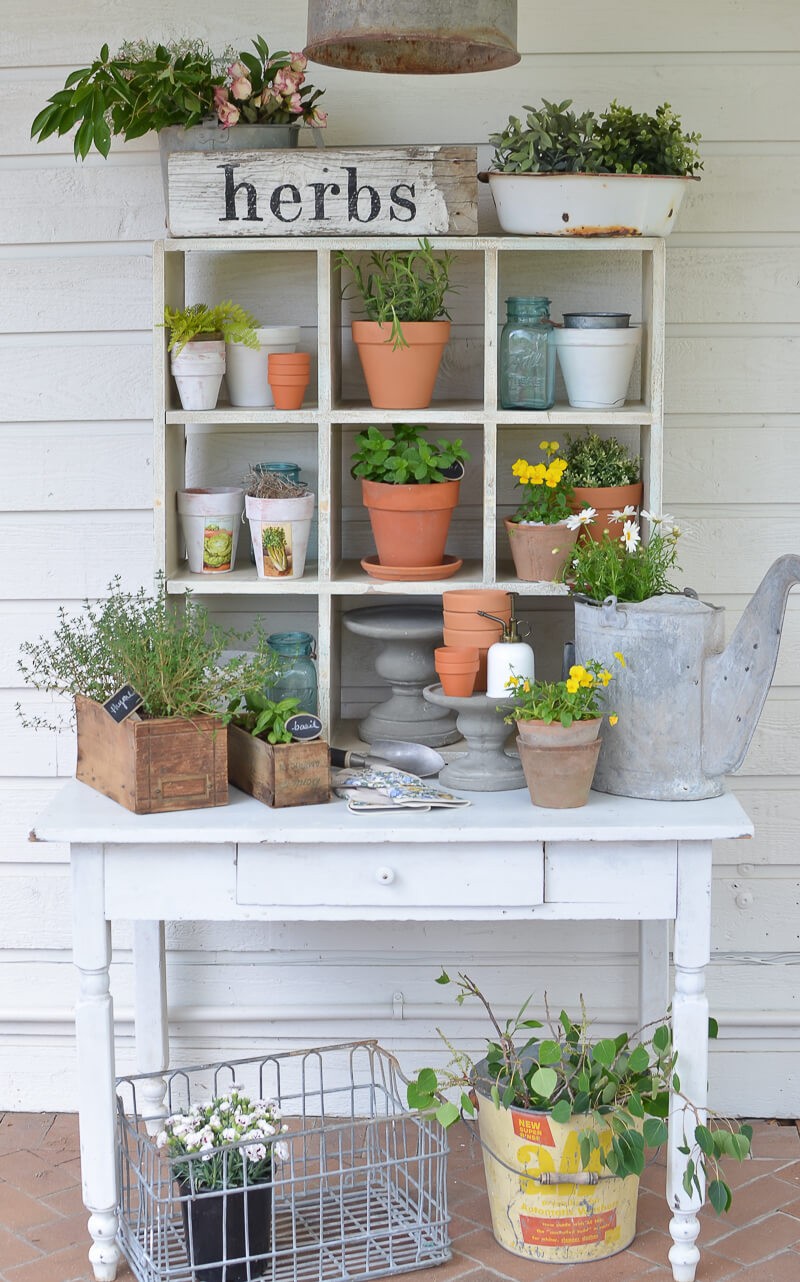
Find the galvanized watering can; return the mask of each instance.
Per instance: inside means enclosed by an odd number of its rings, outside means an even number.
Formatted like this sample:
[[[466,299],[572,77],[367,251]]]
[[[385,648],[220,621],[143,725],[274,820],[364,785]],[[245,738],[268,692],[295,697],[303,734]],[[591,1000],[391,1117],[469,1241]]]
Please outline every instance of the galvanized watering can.
[[[606,707],[620,716],[616,727],[603,724],[601,749],[593,789],[622,796],[664,800],[693,800],[721,795],[724,775],[740,768],[759,719],[774,672],[789,588],[800,581],[800,557],[788,555],[775,560],[750,601],[728,645],[724,648],[724,610],[699,600],[693,591],[654,597],[638,604],[619,604],[613,596],[600,604],[581,598],[575,603],[576,657],[580,664],[596,658],[614,671],[615,679],[607,692]],[[614,662],[615,651],[624,654],[625,669]]]

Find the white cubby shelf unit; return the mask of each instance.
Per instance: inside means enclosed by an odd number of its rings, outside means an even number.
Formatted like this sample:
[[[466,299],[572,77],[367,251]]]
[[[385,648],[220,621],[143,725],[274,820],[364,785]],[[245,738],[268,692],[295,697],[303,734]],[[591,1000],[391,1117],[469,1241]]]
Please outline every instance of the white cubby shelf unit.
[[[164,573],[169,593],[193,592],[217,599],[220,611],[280,612],[281,627],[294,627],[293,608],[306,621],[316,615],[321,715],[333,732],[341,716],[341,650],[354,639],[342,637],[341,610],[371,599],[438,598],[443,590],[476,585],[500,586],[531,599],[564,595],[563,585],[521,582],[514,577],[503,521],[519,504],[510,466],[519,455],[536,461],[541,438],[558,439],[587,427],[619,437],[642,456],[646,507],[659,511],[662,501],[665,242],[656,238],[484,237],[431,237],[433,248],[454,253],[448,307],[454,324],[430,408],[423,410],[372,409],[350,334],[350,319],[362,314],[336,265],[337,250],[365,258],[375,250],[412,249],[418,242],[410,238],[167,239],[154,245],[155,523],[156,570]],[[465,562],[457,574],[437,582],[383,583],[367,576],[359,560],[374,553],[368,519],[349,468],[355,435],[368,424],[429,423],[432,436],[462,437],[471,456],[446,550]],[[553,320],[569,310],[625,310],[643,330],[641,350],[623,409],[590,412],[569,407],[559,375],[556,405],[549,411],[509,411],[498,406],[497,350],[507,296],[536,294],[550,297]],[[312,352],[311,379],[304,407],[296,411],[229,406],[224,385],[215,410],[182,411],[170,373],[162,311],[198,302],[217,303],[231,297],[265,324],[300,324],[302,349]],[[306,570],[301,579],[259,580],[249,558],[249,531],[243,525],[235,570],[219,576],[190,574],[185,561],[176,508],[176,492],[187,485],[239,485],[250,462],[295,461],[317,498]]]

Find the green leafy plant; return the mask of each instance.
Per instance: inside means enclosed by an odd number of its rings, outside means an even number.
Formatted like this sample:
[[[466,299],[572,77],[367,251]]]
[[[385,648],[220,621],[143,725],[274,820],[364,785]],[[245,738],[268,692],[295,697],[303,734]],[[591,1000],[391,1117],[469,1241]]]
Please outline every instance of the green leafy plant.
[[[277,701],[270,700],[261,690],[249,690],[241,698],[233,700],[228,709],[233,724],[246,731],[255,737],[264,738],[269,744],[288,743],[292,742],[292,735],[286,728],[285,721],[301,710],[299,699],[290,697]]]
[[[638,482],[641,474],[640,457],[631,455],[627,448],[614,437],[603,439],[596,433],[587,431],[584,436],[575,438],[568,435],[566,455],[571,485],[582,487],[609,487],[626,486]]]
[[[82,695],[101,704],[128,682],[144,699],[138,714],[150,717],[195,717],[206,713],[228,721],[227,706],[232,698],[270,683],[281,665],[258,626],[241,633],[213,625],[205,609],[187,593],[182,601],[168,602],[164,579],[160,579],[154,596],[141,588],[135,593],[123,592],[119,576],[108,585],[108,596],[98,603],[84,602],[81,613],[71,616],[61,607],[53,636],[23,643],[17,666],[26,684],[58,696]],[[60,728],[61,719],[23,718],[23,723],[37,728]],[[250,646],[251,651],[223,662],[223,651]]]
[[[370,254],[366,269],[344,250],[336,253],[336,266],[339,271],[346,266],[352,275],[352,284],[360,297],[368,320],[391,326],[392,349],[408,346],[402,331],[402,322],[426,322],[450,317],[445,305],[446,294],[456,289],[448,281],[454,255],[447,251],[436,257],[427,238],[421,238],[417,249],[402,251],[377,251]],[[347,297],[346,287],[342,296]]]
[[[621,534],[613,539],[607,530],[599,541],[588,539],[577,544],[563,572],[575,593],[599,602],[612,595],[620,602],[641,602],[653,596],[677,590],[671,582],[671,573],[677,566],[677,545],[681,532],[670,515],[656,516],[642,510],[642,517],[650,523],[650,537],[646,544],[642,542],[639,522],[635,519],[636,509],[631,506],[611,514],[610,523],[623,526]]]
[[[558,454],[559,442],[543,440],[538,448],[545,453],[547,461],[533,464],[522,458],[517,459],[511,468],[517,484],[523,489],[524,499],[510,520],[516,523],[533,523],[551,525],[565,520],[570,528],[575,528],[571,507],[573,493],[572,484],[564,477],[568,466],[566,458]]]
[[[681,121],[667,102],[659,106],[654,115],[639,113],[614,101],[598,117],[590,109],[579,116],[571,109],[572,99],[555,104],[543,99],[540,108],[525,105],[525,123],[511,115],[506,127],[488,138],[495,148],[493,167],[496,172],[517,173],[620,173],[692,176],[703,167],[697,149],[701,136],[696,133],[683,133]]]
[[[128,41],[112,56],[106,43],[92,66],[72,71],[31,124],[31,137],[41,141],[53,134],[63,135],[78,125],[73,144],[76,158],[84,159],[93,146],[105,157],[109,153],[112,135],[129,140],[172,126],[192,127],[215,113],[224,128],[241,119],[269,123],[300,122],[324,127],[327,116],[314,105],[322,92],[303,85],[306,60],[302,53],[270,53],[261,36],[252,41],[257,55],[227,49],[219,58],[202,39],[185,39],[161,43],[146,40]]]
[[[535,720],[550,724],[557,722],[567,729],[576,721],[589,720],[602,716],[604,711],[600,701],[602,693],[614,678],[611,672],[598,661],[591,661],[584,665],[573,664],[566,679],[556,682],[534,681],[513,674],[506,683],[514,700],[514,708],[504,719],[509,725],[522,720]],[[626,662],[618,651],[614,658],[624,667]],[[616,725],[618,718],[613,714],[608,718],[611,725]]]
[[[391,437],[372,425],[357,436],[355,442],[357,449],[351,457],[353,477],[390,484],[425,484],[455,479],[447,473],[468,461],[469,456],[460,439],[452,441],[440,437],[435,443],[427,441],[422,434],[429,429],[422,425],[394,424]]]
[[[667,1021],[632,1035],[624,1032],[612,1037],[592,1039],[585,1009],[575,1021],[563,1009],[555,1022],[546,1006],[545,1022],[527,1016],[530,996],[514,1016],[502,1024],[474,980],[461,971],[453,981],[445,971],[436,981],[443,985],[456,984],[458,1005],[471,998],[481,1002],[493,1030],[486,1043],[485,1073],[466,1055],[444,1040],[454,1059],[442,1073],[424,1067],[406,1088],[409,1107],[434,1114],[443,1126],[449,1126],[462,1115],[476,1116],[475,1088],[498,1108],[520,1108],[548,1113],[557,1124],[580,1118],[579,1149],[582,1168],[587,1168],[596,1153],[601,1167],[620,1178],[644,1172],[646,1151],[665,1143],[671,1090],[685,1105],[682,1152],[688,1158],[683,1183],[686,1194],[700,1193],[700,1174],[708,1179],[708,1198],[718,1214],[729,1209],[733,1195],[719,1168],[721,1159],[744,1160],[749,1154],[753,1128],[717,1119],[713,1124],[681,1091],[678,1062]],[[447,1096],[460,1089],[458,1106]],[[710,1020],[709,1033],[714,1036],[717,1026]]]
[[[251,1100],[234,1085],[227,1094],[169,1116],[155,1139],[157,1147],[166,1150],[173,1176],[195,1191],[241,1188],[270,1181],[273,1161],[285,1161],[290,1156],[287,1141],[277,1138],[288,1130],[275,1100]]]
[[[169,332],[168,350],[179,354],[188,342],[202,334],[220,336],[227,341],[241,344],[258,351],[259,345],[256,331],[259,321],[238,304],[227,300],[211,308],[203,303],[191,305],[187,308],[174,310],[165,306],[163,323]]]

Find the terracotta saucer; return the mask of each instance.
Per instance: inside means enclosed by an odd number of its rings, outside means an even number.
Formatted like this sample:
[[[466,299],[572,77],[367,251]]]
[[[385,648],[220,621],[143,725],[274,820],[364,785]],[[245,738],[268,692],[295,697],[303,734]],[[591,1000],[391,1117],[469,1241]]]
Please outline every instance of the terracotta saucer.
[[[361,567],[372,577],[380,580],[413,582],[444,579],[453,576],[463,565],[463,560],[446,555],[443,564],[430,567],[412,567],[384,566],[379,563],[377,554],[361,559]]]

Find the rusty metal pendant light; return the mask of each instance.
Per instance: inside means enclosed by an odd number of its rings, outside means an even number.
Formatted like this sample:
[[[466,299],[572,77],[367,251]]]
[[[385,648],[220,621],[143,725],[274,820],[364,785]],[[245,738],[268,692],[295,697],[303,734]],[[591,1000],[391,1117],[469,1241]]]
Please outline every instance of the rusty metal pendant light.
[[[348,69],[385,73],[448,74],[495,70],[513,65],[521,59],[516,47],[517,23],[517,0],[309,0],[306,57],[320,63]]]

